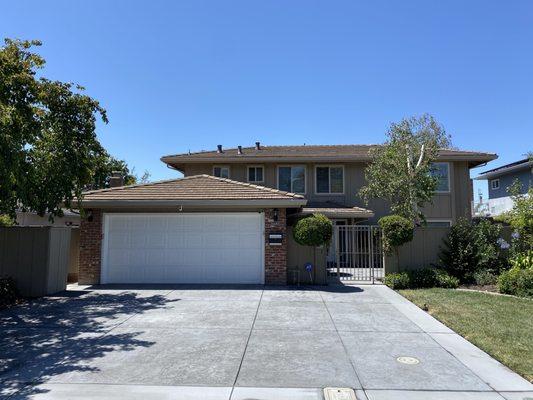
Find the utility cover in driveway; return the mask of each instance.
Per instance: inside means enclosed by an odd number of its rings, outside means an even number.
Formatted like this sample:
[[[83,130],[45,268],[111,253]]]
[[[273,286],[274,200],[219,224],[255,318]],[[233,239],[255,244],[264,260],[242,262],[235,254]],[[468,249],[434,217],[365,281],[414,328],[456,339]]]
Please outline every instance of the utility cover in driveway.
[[[325,400],[357,400],[354,390],[350,388],[325,388],[324,390],[324,394]]]
[[[102,267],[102,283],[229,283],[258,284],[263,283],[263,214],[257,212],[243,213],[172,213],[104,214],[104,241]]]

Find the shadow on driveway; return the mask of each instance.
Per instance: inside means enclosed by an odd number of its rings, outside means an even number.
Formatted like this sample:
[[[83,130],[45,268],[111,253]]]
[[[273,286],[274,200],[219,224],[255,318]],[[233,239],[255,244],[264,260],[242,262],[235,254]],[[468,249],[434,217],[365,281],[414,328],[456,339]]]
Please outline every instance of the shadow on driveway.
[[[34,386],[58,375],[74,371],[91,371],[95,368],[87,365],[86,361],[102,357],[109,352],[130,351],[140,347],[150,347],[154,342],[137,339],[138,333],[121,333],[105,335],[111,330],[133,316],[150,310],[168,307],[169,303],[179,300],[170,300],[159,294],[148,295],[137,292],[112,291],[108,293],[85,291],[67,291],[56,296],[39,299],[0,311],[0,399],[17,393],[16,398],[26,398],[44,391]]]

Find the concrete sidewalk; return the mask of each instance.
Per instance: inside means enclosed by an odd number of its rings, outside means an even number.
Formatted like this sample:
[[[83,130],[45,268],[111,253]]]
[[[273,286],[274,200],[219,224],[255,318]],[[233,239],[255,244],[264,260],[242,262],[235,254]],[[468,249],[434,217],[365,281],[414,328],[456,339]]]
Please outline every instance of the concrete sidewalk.
[[[43,299],[0,313],[1,338],[0,393],[9,399],[214,399],[315,400],[323,398],[323,387],[353,387],[359,400],[426,399],[431,400],[524,399],[533,396],[533,386],[386,286],[360,285],[356,287],[336,286],[304,288],[186,286],[152,287],[74,287],[62,295]]]

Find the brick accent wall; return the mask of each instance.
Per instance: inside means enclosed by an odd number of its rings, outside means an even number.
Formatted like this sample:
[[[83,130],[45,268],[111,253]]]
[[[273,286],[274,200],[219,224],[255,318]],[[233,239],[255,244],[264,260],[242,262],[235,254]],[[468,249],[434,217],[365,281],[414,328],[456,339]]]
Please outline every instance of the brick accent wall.
[[[102,212],[99,210],[92,210],[92,220],[90,221],[86,218],[82,218],[80,225],[79,273],[79,284],[100,284],[101,260],[102,236]]]
[[[287,259],[286,216],[286,209],[278,209],[278,218],[276,222],[274,219],[274,209],[265,209],[265,284],[283,285],[287,285]],[[283,240],[282,245],[269,245],[268,240],[269,233],[283,233]]]

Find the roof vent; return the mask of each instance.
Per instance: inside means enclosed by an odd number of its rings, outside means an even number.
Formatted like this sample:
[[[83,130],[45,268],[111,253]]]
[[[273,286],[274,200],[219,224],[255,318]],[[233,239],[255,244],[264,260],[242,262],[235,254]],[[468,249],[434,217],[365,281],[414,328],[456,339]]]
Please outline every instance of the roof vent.
[[[222,145],[220,144],[218,145],[217,146],[217,153],[221,153],[223,152],[222,149]]]
[[[257,150],[261,150],[260,143],[258,140],[257,142],[255,142],[256,151]]]
[[[239,145],[238,148],[238,154],[240,155],[244,154],[242,152],[242,146]]]

